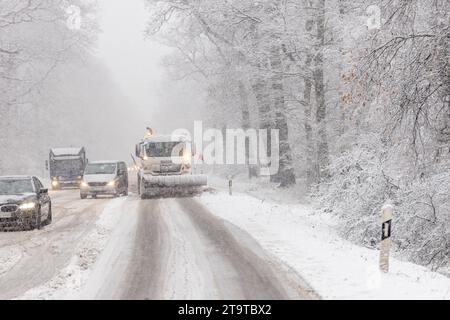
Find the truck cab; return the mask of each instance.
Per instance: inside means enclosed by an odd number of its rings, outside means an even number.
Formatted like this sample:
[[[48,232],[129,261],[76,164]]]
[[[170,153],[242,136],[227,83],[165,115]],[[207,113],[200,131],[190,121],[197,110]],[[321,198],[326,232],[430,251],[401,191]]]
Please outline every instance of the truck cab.
[[[154,136],[142,142],[137,149],[137,156],[141,163],[141,167],[144,174],[149,174],[155,176],[177,175],[190,174],[192,171],[194,150],[192,148],[190,141],[188,141],[182,136]]]
[[[176,193],[195,192],[207,184],[207,179],[205,175],[199,175],[194,173],[194,163],[195,149],[192,143],[185,136],[167,135],[155,135],[151,134],[141,141],[136,147],[136,155],[139,161],[138,184],[138,191],[142,199],[148,196],[163,195],[170,193]]]

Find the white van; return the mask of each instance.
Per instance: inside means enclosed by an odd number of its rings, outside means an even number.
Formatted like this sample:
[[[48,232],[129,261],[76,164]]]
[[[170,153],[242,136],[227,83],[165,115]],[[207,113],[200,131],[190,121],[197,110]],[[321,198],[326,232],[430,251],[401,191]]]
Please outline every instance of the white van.
[[[122,195],[128,195],[128,169],[125,162],[117,161],[98,161],[96,162],[91,162],[86,166],[80,188],[80,195],[81,199],[85,199],[89,196],[95,198],[99,195],[112,195],[116,197]]]

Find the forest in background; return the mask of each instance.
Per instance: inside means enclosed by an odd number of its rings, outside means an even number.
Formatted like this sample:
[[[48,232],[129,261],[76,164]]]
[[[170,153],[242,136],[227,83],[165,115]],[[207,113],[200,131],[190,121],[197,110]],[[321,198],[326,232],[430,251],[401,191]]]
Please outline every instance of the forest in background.
[[[51,147],[86,146],[89,157],[115,158],[126,154],[132,147],[123,132],[109,129],[123,127],[132,118],[129,111],[130,103],[120,90],[101,60],[95,56],[97,36],[100,31],[96,22],[97,10],[95,3],[91,1],[31,0],[1,0],[0,5],[0,126],[2,134],[0,136],[0,174],[36,174],[47,176],[44,165]],[[83,22],[77,20],[70,8],[78,8]]]
[[[161,94],[189,91],[191,96],[202,97],[205,124],[215,128],[249,128],[278,129],[280,134],[280,171],[271,178],[274,188],[299,188],[299,198],[306,192],[320,210],[340,217],[342,235],[354,242],[373,248],[378,244],[381,206],[388,201],[395,206],[395,249],[409,260],[449,274],[450,241],[450,3],[446,0],[260,0],[144,0],[150,9],[147,36],[175,49],[164,61],[170,78]],[[44,162],[52,146],[85,145],[93,155],[116,158],[116,150],[132,150],[133,137],[127,136],[135,118],[127,98],[122,94],[104,65],[94,54],[97,37],[96,8],[90,1],[34,0],[0,0],[0,174],[44,173]],[[78,6],[84,16],[81,28],[71,28],[68,24],[67,7]]]
[[[379,243],[380,207],[388,201],[395,206],[395,250],[407,259],[442,272],[449,272],[450,243],[450,3],[446,0],[262,0],[258,1],[226,0],[147,0],[150,14],[147,35],[177,50],[166,58],[165,64],[173,80],[187,83],[205,97],[204,118],[209,126],[216,128],[249,128],[278,129],[280,136],[280,171],[270,178],[276,188],[290,188],[300,186],[306,190],[319,209],[340,217],[342,234],[351,241],[373,248]]]

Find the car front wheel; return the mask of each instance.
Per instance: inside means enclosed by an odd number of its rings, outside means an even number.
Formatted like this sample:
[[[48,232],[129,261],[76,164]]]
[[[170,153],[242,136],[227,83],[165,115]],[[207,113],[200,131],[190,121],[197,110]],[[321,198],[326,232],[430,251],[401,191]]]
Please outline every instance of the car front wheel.
[[[31,219],[30,227],[33,231],[33,229],[41,229],[42,223],[42,214],[41,209],[40,207],[38,211]]]
[[[49,209],[48,216],[45,222],[45,225],[50,225],[52,222],[52,208],[50,203],[49,205]]]

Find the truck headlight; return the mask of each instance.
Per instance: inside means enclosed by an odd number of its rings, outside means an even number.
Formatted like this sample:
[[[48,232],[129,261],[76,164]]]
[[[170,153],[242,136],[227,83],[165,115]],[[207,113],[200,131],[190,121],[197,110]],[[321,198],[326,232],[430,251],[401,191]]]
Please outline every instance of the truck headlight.
[[[84,181],[81,182],[81,187],[85,188],[88,187],[88,184]]]
[[[36,203],[32,202],[27,202],[29,203],[23,203],[23,204],[19,206],[19,209],[24,211],[29,210],[31,210],[35,208],[36,207]]]
[[[57,187],[59,183],[58,182],[57,180],[53,180],[51,183],[53,187]]]
[[[116,183],[116,181],[112,181],[108,183],[107,186],[111,187],[115,187]]]
[[[183,159],[184,163],[190,164],[192,160],[192,155],[190,153],[186,153],[183,155]]]

